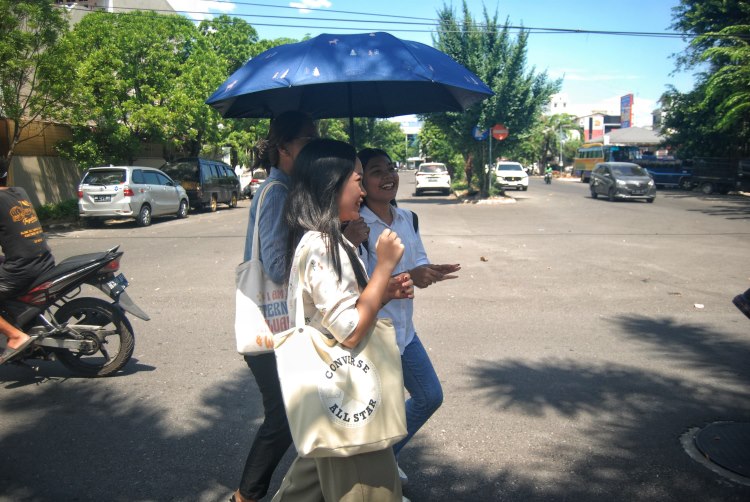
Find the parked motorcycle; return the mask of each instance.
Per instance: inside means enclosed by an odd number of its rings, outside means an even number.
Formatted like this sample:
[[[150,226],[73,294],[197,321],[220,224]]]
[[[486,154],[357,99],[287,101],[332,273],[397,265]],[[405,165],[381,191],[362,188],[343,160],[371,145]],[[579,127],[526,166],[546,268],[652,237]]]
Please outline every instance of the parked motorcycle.
[[[545,183],[547,184],[551,184],[552,174],[550,173],[545,173],[544,178]]]
[[[64,260],[38,278],[27,291],[13,300],[5,302],[5,311],[25,333],[37,337],[29,347],[11,361],[22,365],[25,359],[55,359],[78,375],[89,377],[108,376],[120,370],[131,358],[134,348],[134,335],[132,326],[126,316],[126,312],[147,321],[150,317],[134,303],[125,291],[128,283],[123,274],[114,275],[119,271],[120,259],[124,253],[117,246],[104,252],[74,256]],[[96,287],[111,298],[112,302],[89,296],[80,297],[84,283]]]

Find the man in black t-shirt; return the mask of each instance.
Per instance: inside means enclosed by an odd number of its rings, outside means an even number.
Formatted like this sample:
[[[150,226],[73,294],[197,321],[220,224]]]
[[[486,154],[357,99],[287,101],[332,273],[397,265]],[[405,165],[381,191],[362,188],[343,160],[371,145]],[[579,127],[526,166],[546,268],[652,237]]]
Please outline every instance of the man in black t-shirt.
[[[4,256],[0,268],[0,308],[4,301],[15,297],[26,289],[40,275],[54,266],[54,261],[43,233],[43,229],[24,189],[17,187],[5,187],[7,176],[3,172],[0,176],[0,245]],[[0,315],[0,333],[8,339],[5,351],[0,356],[0,365],[21,353],[34,339]]]

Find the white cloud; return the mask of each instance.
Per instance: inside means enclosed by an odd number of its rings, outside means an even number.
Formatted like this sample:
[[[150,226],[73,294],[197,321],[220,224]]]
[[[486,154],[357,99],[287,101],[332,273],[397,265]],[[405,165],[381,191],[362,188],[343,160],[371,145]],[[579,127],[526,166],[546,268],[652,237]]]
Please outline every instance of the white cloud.
[[[217,12],[226,13],[234,11],[237,6],[233,3],[210,1],[195,2],[194,0],[168,0],[174,10],[185,15],[190,18],[196,21],[201,21],[205,19],[214,17],[211,11]]]
[[[333,4],[328,0],[300,0],[302,1],[290,2],[289,6],[299,9],[300,13],[306,14],[311,12],[310,9],[326,8],[330,8]]]

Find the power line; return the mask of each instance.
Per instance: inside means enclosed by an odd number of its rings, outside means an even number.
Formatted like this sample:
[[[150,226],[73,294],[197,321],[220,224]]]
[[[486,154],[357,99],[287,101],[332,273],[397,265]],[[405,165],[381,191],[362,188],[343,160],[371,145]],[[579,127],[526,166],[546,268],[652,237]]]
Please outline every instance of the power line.
[[[519,33],[557,35],[576,35],[580,34],[593,35],[640,37],[657,38],[693,38],[697,35],[684,33],[664,32],[646,32],[578,29],[568,28],[528,27],[520,25],[507,25],[508,30],[513,33]],[[319,21],[349,23],[371,23],[375,22],[388,25],[396,25],[390,31],[415,33],[461,33],[463,30],[447,30],[441,27],[438,21],[425,18],[402,16],[388,16],[392,19],[413,19],[427,22],[333,18],[329,17],[307,17],[306,21]],[[382,27],[371,29],[359,26],[324,26],[320,25],[268,23],[250,22],[244,19],[250,25],[283,28],[328,30],[367,31],[389,31]],[[191,15],[214,15],[203,11],[186,10],[144,9],[132,7],[117,7],[118,11],[141,11],[148,10],[156,13]],[[297,21],[300,19],[292,16],[253,14],[233,14],[232,17],[253,19],[258,18]],[[277,6],[244,2],[223,2],[219,0],[211,0],[218,3],[232,3],[244,5],[279,8],[299,9],[295,7]],[[329,12],[353,14],[363,16],[387,16],[382,14],[330,10]],[[73,6],[70,10],[85,12],[103,11],[100,9],[87,9],[83,7]],[[478,30],[467,33],[480,33],[488,26],[479,24]],[[499,25],[498,29],[505,29],[506,25]],[[408,30],[408,26],[417,26]],[[227,22],[234,22],[230,18]]]

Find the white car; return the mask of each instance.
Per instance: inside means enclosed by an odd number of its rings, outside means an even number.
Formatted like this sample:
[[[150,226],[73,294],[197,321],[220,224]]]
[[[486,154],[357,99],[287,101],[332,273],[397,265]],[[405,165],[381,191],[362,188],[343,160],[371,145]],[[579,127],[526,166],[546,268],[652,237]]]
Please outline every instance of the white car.
[[[517,190],[521,190],[526,191],[528,188],[529,180],[528,175],[521,164],[517,162],[507,161],[500,161],[495,165],[496,184],[505,188],[509,188],[513,187]]]
[[[415,175],[416,185],[416,195],[420,195],[426,191],[439,191],[446,195],[450,193],[451,189],[451,179],[446,165],[442,163],[422,163],[419,167]]]

